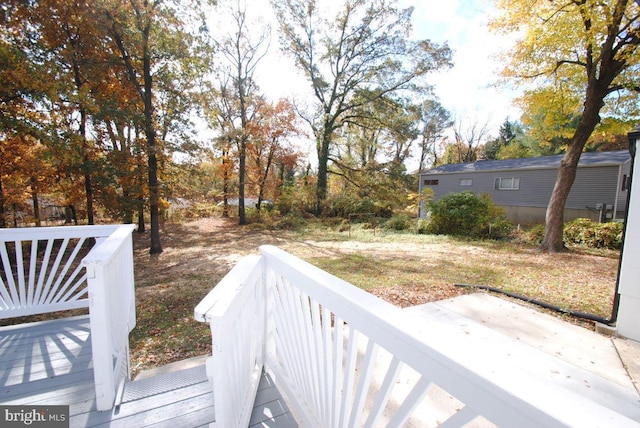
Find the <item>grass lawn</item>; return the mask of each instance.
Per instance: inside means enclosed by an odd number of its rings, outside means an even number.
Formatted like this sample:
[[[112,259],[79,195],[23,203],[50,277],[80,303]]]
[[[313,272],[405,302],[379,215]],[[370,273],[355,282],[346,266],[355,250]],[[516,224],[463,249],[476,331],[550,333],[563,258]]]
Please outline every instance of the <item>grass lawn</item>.
[[[256,253],[259,245],[268,244],[275,245],[394,304],[404,307],[455,296],[470,291],[454,285],[458,283],[488,285],[528,296],[569,309],[610,317],[618,265],[619,252],[596,252],[573,248],[570,253],[551,255],[538,252],[535,247],[510,242],[468,241],[442,236],[419,235],[353,228],[350,233],[325,226],[313,225],[301,231],[266,231],[254,226],[239,227],[232,220],[205,219],[183,224],[166,224],[162,235],[163,253],[154,257],[148,254],[148,234],[134,234],[137,308],[137,325],[131,337],[133,373],[158,365],[210,352],[210,335],[208,325],[193,321],[193,308],[242,256]]]

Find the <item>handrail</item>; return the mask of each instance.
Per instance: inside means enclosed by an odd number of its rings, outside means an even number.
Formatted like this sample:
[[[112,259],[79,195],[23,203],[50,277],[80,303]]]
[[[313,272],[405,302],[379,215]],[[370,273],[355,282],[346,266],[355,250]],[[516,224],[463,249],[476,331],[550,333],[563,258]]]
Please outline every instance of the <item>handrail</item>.
[[[304,417],[309,426],[379,426],[383,418],[382,413],[393,390],[400,366],[406,365],[417,372],[419,379],[405,399],[385,421],[391,426],[401,426],[431,387],[436,385],[462,402],[462,409],[451,416],[447,424],[459,426],[481,416],[500,426],[510,426],[516,421],[519,427],[563,426],[639,426],[634,421],[597,403],[549,383],[516,367],[505,366],[494,359],[491,350],[465,349],[464,339],[456,340],[451,337],[452,331],[434,329],[428,321],[410,317],[400,309],[275,247],[266,246],[259,248],[265,260],[268,289],[274,303],[267,338],[277,342],[265,355],[265,369],[275,371],[276,384]],[[391,363],[383,370],[384,378],[378,387],[372,386],[371,372],[379,351],[391,353]],[[304,357],[304,352],[295,352],[296,343],[306,343],[311,357]],[[361,338],[366,350],[359,358],[355,336]],[[365,400],[375,400],[370,410],[365,405]],[[357,378],[358,384],[353,393],[344,393],[354,387]],[[318,379],[318,384],[309,383],[308,379]],[[290,325],[302,325],[293,330]],[[356,372],[356,361],[361,365]]]
[[[81,226],[0,229],[0,257],[2,261],[2,268],[0,272],[0,319],[89,307],[89,300],[85,270],[79,260],[90,245],[92,250],[101,242],[118,229],[120,226],[106,226]]]
[[[469,341],[452,327],[411,317],[402,310],[275,247],[262,246],[260,260],[243,261],[213,290],[222,309],[216,313],[217,330],[212,326],[214,357],[209,363],[215,372],[216,421],[218,421],[218,395],[225,391],[228,401],[233,379],[218,377],[227,370],[237,368],[235,361],[247,346],[263,337],[264,367],[294,411],[295,416],[303,426],[317,427],[402,426],[436,385],[461,403],[443,415],[437,408],[433,419],[445,426],[461,426],[480,417],[502,426],[538,427],[549,426],[640,426],[635,421],[587,398],[549,382],[542,377],[495,358],[495,353],[481,343],[471,350]],[[267,332],[248,338],[233,327],[231,319],[246,316],[245,307],[250,312],[261,314]],[[241,294],[262,295],[256,290],[265,290],[264,298],[252,300],[267,308],[262,309],[247,305]],[[197,318],[211,320],[212,299],[208,296],[208,303],[199,305]],[[247,265],[257,270],[249,275]],[[224,426],[245,426],[234,422]],[[413,373],[408,383],[406,372]]]
[[[213,345],[211,358],[207,360],[207,374],[212,384],[215,410],[215,421],[211,426],[224,428],[248,426],[255,397],[263,367],[263,355],[265,307],[264,302],[263,272],[261,260],[259,256],[248,256],[240,261],[207,295],[195,308],[194,315],[196,320],[210,323]]]
[[[15,228],[8,228],[0,229],[0,242],[7,242],[19,240],[23,241],[34,240],[42,240],[44,237],[54,239],[81,237],[89,238],[107,237],[122,225],[82,225],[80,226],[63,226],[41,227]]]

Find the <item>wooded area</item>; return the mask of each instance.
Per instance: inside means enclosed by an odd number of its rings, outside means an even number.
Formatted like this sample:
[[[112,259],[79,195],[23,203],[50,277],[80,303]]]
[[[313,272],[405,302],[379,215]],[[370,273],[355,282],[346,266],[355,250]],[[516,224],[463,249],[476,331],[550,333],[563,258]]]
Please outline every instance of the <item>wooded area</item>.
[[[451,65],[452,53],[448,46],[412,38],[412,8],[401,9],[395,1],[346,0],[329,10],[310,0],[271,0],[275,18],[272,26],[250,14],[244,1],[103,0],[92,2],[68,0],[1,1],[0,7],[0,227],[39,224],[50,218],[92,224],[103,219],[137,224],[140,232],[150,223],[150,253],[161,253],[160,224],[171,205],[219,207],[222,216],[237,215],[239,224],[248,223],[247,211],[268,209],[281,215],[347,216],[358,212],[387,217],[397,213],[417,214],[417,171],[442,164],[566,153],[549,207],[544,247],[551,252],[562,250],[562,212],[582,151],[626,148],[626,134],[639,119],[640,7],[637,1],[556,0],[547,2],[499,1],[493,29],[517,37],[513,51],[505,52],[505,79],[526,87],[519,100],[522,118],[506,118],[497,136],[490,135],[487,124],[449,113],[433,93],[430,75]],[[309,97],[302,99],[269,99],[254,78],[266,54],[276,49],[275,39],[308,82]],[[223,28],[212,28],[212,16],[225,23]],[[306,146],[312,147],[317,159],[306,159]]]

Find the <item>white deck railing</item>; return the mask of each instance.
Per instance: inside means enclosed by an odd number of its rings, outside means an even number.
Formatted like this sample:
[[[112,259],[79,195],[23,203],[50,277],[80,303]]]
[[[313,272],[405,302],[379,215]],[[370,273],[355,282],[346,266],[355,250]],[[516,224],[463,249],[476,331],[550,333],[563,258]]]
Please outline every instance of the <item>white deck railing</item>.
[[[265,328],[265,303],[263,273],[262,265],[258,256],[242,259],[199,304],[195,310],[196,320],[210,322],[213,339],[212,357],[207,362],[207,374],[212,383],[214,391],[214,404],[216,415],[216,426],[221,427],[248,426],[255,397],[263,366],[263,348]],[[222,365],[216,362],[224,360],[230,363]]]
[[[80,226],[10,229],[0,229],[0,256],[2,260],[2,269],[0,273],[0,319],[89,307],[95,384],[98,410],[107,410],[113,407],[118,386],[128,377],[128,334],[135,325],[135,308],[132,243],[131,233],[134,227],[130,225]]]
[[[464,344],[451,345],[442,332],[429,330],[430,323],[412,318],[398,308],[274,247],[265,246],[260,248],[261,256],[244,259],[213,289],[195,310],[196,319],[211,322],[214,353],[209,365],[213,379],[216,427],[246,427],[246,419],[230,417],[245,414],[254,397],[252,383],[262,364],[293,409],[294,415],[303,426],[318,427],[402,426],[423,403],[423,399],[435,388],[449,393],[454,408],[444,415],[435,408],[437,425],[444,427],[461,426],[480,417],[500,426],[537,427],[546,426],[636,426],[635,422],[611,410],[571,392],[549,385],[539,378],[513,367],[500,367],[490,361],[491,350],[484,356],[463,356]]]

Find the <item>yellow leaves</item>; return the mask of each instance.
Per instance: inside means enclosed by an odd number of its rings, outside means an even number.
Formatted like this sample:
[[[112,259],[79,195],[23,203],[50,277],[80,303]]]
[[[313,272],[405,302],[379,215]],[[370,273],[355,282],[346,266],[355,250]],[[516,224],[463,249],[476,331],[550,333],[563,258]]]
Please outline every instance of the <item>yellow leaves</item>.
[[[496,3],[500,14],[489,25],[495,32],[510,33],[520,31],[523,35],[512,50],[503,56],[507,62],[504,73],[506,77],[519,79],[556,74],[576,77],[573,67],[583,69],[589,61],[599,62],[601,50],[605,48],[607,37],[614,36],[616,44],[623,40],[625,33],[635,26],[637,32],[638,6],[633,0],[627,4],[627,15],[620,22],[615,10],[621,4],[620,0],[595,1],[589,0],[583,2],[555,1],[501,0]],[[620,50],[617,55],[623,54]]]

